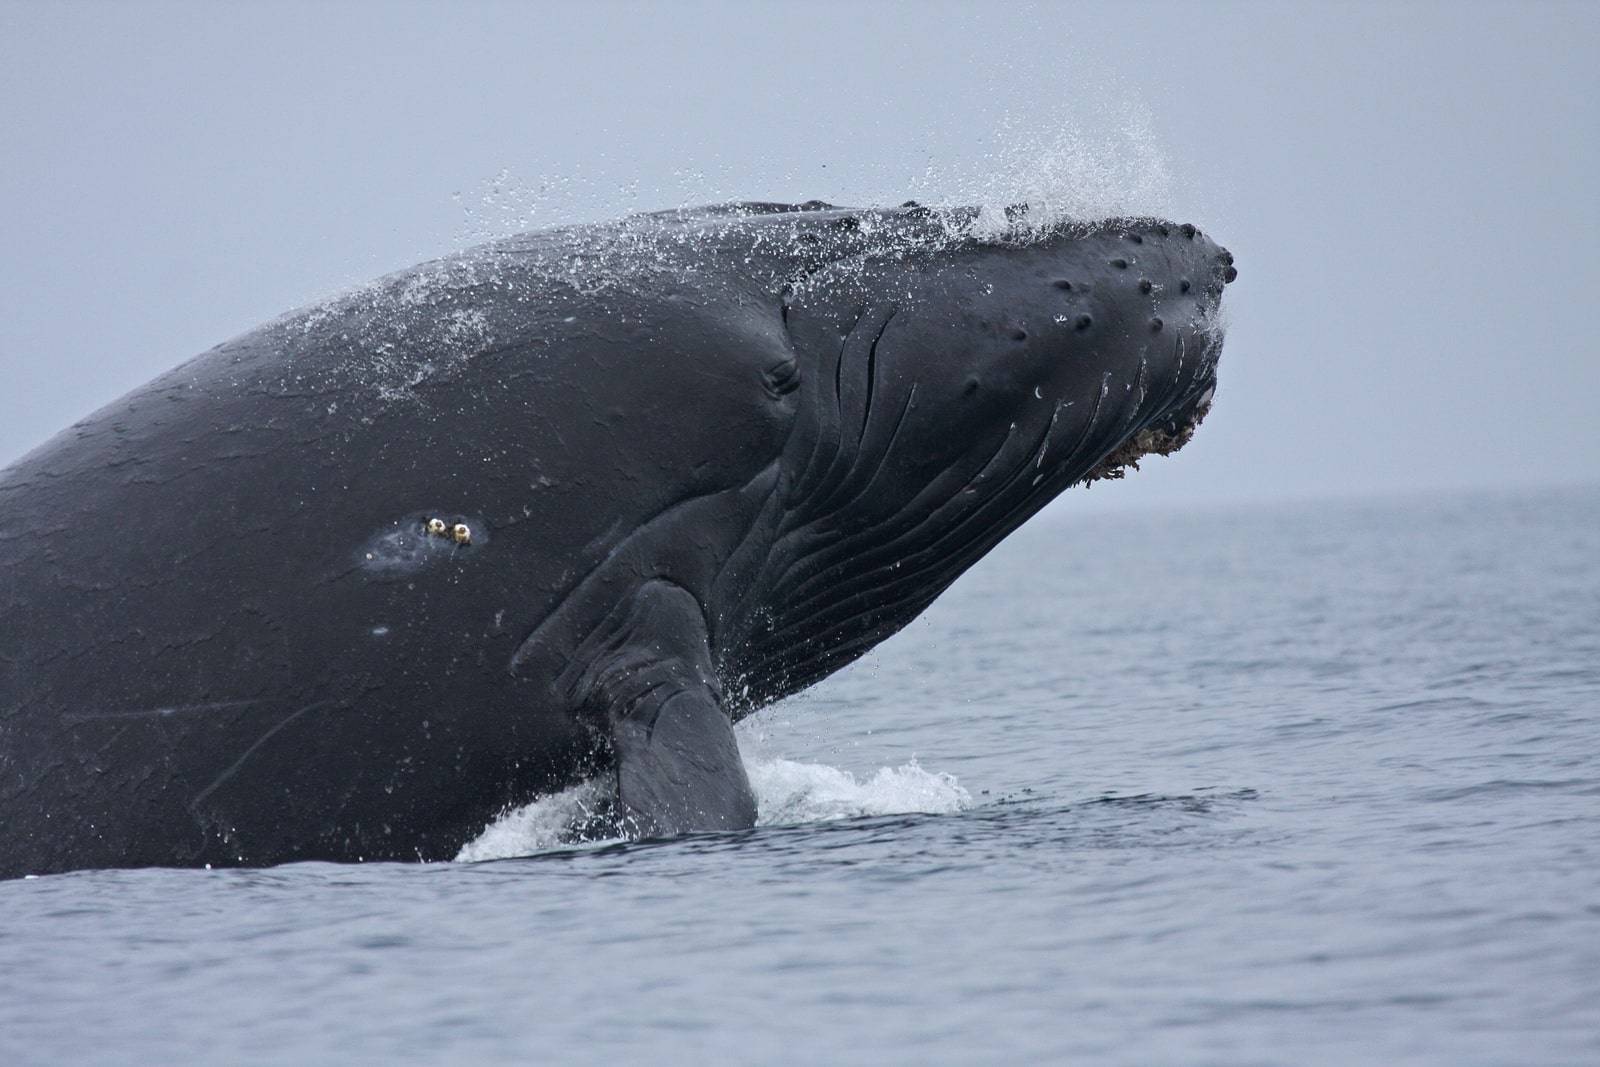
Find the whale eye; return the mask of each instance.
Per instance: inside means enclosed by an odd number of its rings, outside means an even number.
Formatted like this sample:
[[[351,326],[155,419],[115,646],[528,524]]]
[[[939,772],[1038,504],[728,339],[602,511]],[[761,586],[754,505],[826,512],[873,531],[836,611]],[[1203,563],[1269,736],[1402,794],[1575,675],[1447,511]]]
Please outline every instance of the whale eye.
[[[763,374],[764,389],[775,399],[793,392],[800,384],[800,369],[797,361],[791,358],[779,362],[769,367]]]

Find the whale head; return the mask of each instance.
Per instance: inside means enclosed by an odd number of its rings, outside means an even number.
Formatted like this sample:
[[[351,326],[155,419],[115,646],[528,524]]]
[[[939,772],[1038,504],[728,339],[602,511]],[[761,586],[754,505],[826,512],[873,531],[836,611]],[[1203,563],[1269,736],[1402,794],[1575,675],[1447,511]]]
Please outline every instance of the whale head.
[[[795,427],[785,448],[774,537],[760,567],[744,577],[760,607],[738,619],[735,675],[754,706],[804,687],[855,658],[909,622],[976,560],[1067,487],[1120,476],[1147,454],[1169,454],[1186,443],[1211,406],[1221,339],[1220,298],[1236,274],[1231,255],[1196,228],[1148,218],[981,230],[978,211],[934,213],[912,207],[896,212],[818,211],[810,232],[822,234],[783,290],[782,320],[796,356],[783,378],[799,394]]]

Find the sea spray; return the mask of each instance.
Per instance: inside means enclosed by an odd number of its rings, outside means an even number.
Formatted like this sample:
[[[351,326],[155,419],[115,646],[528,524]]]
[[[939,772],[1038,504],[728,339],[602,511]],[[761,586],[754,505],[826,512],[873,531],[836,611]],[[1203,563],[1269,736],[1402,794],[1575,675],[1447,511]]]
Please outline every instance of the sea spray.
[[[897,767],[882,767],[865,780],[832,766],[781,759],[747,759],[745,767],[758,801],[758,826],[790,825],[875,816],[918,813],[952,814],[972,806],[972,796],[952,775],[925,770],[914,760]],[[457,854],[456,862],[473,862],[530,855],[543,850],[576,844],[609,844],[621,839],[594,832],[598,816],[609,809],[614,780],[605,775],[503,814]]]

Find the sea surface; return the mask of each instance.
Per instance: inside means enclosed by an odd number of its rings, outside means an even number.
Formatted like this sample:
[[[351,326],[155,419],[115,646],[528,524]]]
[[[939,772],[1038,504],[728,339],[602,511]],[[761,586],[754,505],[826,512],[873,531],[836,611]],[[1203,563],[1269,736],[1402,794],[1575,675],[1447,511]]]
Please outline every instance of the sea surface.
[[[1370,1064],[1600,1064],[1600,489],[1082,516],[1071,494],[977,566],[920,620],[861,663],[740,727],[763,818],[756,831],[647,844],[546,848],[557,801],[506,818],[466,851],[478,860],[425,866],[308,864],[249,871],[98,871],[0,883],[0,1064],[255,1062]]]

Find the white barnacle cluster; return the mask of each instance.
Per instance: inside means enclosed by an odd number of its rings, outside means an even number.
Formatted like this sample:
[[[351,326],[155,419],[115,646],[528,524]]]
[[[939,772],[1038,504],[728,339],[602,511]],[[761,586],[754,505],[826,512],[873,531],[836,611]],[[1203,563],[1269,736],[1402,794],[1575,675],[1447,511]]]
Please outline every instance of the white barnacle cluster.
[[[423,523],[423,532],[429,536],[449,539],[460,545],[470,544],[472,540],[472,531],[466,523],[459,522],[452,524],[439,517],[430,517]]]

